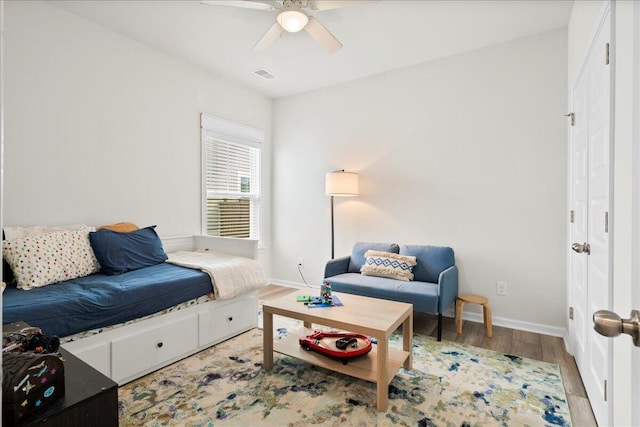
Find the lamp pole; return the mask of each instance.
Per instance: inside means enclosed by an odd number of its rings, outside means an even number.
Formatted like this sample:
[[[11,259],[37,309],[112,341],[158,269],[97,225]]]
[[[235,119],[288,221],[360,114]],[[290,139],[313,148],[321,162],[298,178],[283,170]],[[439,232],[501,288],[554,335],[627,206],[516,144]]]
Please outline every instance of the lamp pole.
[[[334,196],[332,195],[330,196],[331,202],[331,259],[335,259],[334,252]]]
[[[330,196],[331,210],[331,259],[335,258],[334,220],[334,196],[356,196],[358,193],[358,178],[357,174],[342,170],[326,173],[325,189],[325,193]]]

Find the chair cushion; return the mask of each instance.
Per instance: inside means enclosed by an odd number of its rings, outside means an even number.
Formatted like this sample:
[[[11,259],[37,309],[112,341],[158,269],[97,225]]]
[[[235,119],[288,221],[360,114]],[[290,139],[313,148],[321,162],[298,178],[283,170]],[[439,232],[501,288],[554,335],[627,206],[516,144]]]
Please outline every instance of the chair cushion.
[[[438,313],[438,304],[439,300],[438,289],[438,285],[433,283],[419,282],[409,282],[380,277],[364,276],[360,274],[352,273],[346,273],[324,279],[331,284],[332,291],[352,294],[395,301],[404,302],[413,304],[414,311],[429,313]]]
[[[399,252],[399,246],[394,243],[386,243],[364,242],[356,242],[353,247],[348,271],[351,273],[360,273],[360,271],[365,262],[365,253],[369,250],[388,252],[398,254]]]
[[[453,249],[449,247],[432,246],[424,245],[401,245],[399,252],[402,255],[411,255],[416,257],[416,266],[413,268],[414,280],[434,283],[438,283],[440,273],[455,264],[454,253]]]

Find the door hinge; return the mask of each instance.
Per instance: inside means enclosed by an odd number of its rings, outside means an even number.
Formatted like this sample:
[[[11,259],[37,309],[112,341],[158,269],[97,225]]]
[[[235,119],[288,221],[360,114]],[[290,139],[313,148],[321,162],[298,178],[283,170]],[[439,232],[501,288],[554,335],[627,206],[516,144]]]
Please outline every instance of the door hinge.
[[[572,320],[574,319],[574,309],[573,307],[569,307],[569,319]]]
[[[606,403],[607,399],[607,381],[605,378],[604,383],[604,400]]]
[[[609,231],[609,217],[608,212],[605,212],[605,233],[608,233]]]
[[[571,121],[570,122],[571,126],[575,126],[575,114],[576,113],[572,113],[574,112],[563,115],[566,117],[570,117]]]
[[[606,43],[606,54],[605,63],[607,66],[610,62],[610,44],[608,43]]]
[[[570,213],[570,222],[573,223],[575,222],[575,214],[574,210],[571,210]]]

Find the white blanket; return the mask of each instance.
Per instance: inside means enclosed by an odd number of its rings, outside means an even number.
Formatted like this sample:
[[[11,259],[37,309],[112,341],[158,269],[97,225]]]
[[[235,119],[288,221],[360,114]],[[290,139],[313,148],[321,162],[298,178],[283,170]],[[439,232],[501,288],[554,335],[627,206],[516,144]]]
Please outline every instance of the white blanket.
[[[211,278],[213,288],[216,299],[228,299],[240,294],[258,289],[266,285],[266,280],[260,265],[252,259],[234,256],[214,251],[205,250],[196,252],[184,251],[169,253],[167,262],[189,268],[198,269],[208,274]]]

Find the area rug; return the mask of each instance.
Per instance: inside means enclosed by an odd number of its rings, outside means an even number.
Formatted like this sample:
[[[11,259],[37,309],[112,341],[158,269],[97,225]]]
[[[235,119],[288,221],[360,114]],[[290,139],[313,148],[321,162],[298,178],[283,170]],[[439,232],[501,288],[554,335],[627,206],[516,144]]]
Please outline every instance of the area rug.
[[[570,415],[558,365],[517,357],[418,335],[414,337],[414,370],[401,369],[389,385],[389,406],[387,412],[377,412],[375,384],[312,366],[292,358],[274,354],[274,370],[267,372],[262,369],[262,331],[257,328],[119,388],[119,426],[159,426],[163,425],[190,426],[523,426],[571,426]],[[298,327],[298,321],[274,316],[278,337],[282,338],[294,327]],[[389,346],[402,347],[401,335],[393,335]]]

